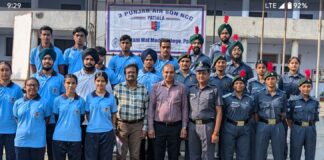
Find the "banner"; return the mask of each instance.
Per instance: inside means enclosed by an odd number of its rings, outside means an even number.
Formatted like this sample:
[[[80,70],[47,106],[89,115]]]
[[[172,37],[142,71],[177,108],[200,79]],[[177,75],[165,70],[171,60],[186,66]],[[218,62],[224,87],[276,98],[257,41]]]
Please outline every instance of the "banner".
[[[195,26],[199,26],[199,33],[205,37],[205,25],[206,17],[205,6],[200,5],[196,6],[182,5],[118,5],[115,4],[107,6],[107,34],[106,43],[107,51],[116,53],[120,52],[119,39],[124,34],[130,35],[132,39],[132,52],[141,52],[149,47],[159,52],[159,40],[162,38],[169,38],[171,41],[171,52],[175,55],[183,53],[186,53],[190,44],[189,39],[191,35],[195,33]]]

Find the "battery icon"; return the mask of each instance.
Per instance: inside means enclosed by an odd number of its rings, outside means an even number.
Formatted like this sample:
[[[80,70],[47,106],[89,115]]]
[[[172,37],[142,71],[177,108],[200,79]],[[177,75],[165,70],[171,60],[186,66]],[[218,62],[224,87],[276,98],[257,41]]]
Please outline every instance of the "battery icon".
[[[293,2],[287,2],[287,8],[288,10],[293,8],[292,3]],[[281,9],[285,9],[285,3],[284,3],[278,8]]]

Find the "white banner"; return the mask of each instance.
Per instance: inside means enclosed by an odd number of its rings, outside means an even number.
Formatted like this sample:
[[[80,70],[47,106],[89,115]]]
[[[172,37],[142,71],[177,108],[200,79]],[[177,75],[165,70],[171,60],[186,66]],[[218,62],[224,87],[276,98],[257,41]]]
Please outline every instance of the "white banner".
[[[120,52],[119,39],[124,34],[130,35],[132,39],[132,46],[131,50],[134,52],[141,52],[149,47],[159,52],[159,40],[162,38],[167,38],[171,39],[171,50],[172,54],[176,54],[185,53],[190,45],[189,40],[190,36],[195,33],[195,26],[199,26],[199,33],[205,37],[205,25],[206,17],[205,6],[200,5],[196,6],[182,5],[108,5],[107,10],[107,39],[106,44],[108,52]]]

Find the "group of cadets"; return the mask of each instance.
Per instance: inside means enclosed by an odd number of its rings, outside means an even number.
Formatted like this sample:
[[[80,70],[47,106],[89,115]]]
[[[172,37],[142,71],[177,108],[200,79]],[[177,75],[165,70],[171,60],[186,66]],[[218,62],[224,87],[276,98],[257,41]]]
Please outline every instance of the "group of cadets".
[[[269,141],[271,143],[274,160],[283,160],[287,158],[288,150],[286,141],[288,126],[291,130],[289,159],[299,160],[304,147],[306,160],[313,160],[315,156],[316,136],[315,124],[319,119],[319,102],[309,95],[313,87],[309,69],[305,71],[305,76],[299,72],[300,60],[296,57],[291,57],[288,62],[289,72],[280,76],[273,69],[272,63],[258,60],[255,65],[256,77],[250,67],[242,61],[243,46],[238,40],[237,35],[233,35],[234,41],[230,42],[232,30],[226,15],[224,22],[218,29],[219,42],[211,46],[209,57],[202,53],[203,38],[197,27],[190,39],[191,45],[187,53],[178,58],[171,56],[171,41],[167,39],[160,39],[160,54],[149,48],[142,52],[139,57],[131,52],[132,38],[126,34],[120,37],[120,53],[112,57],[106,67],[104,63],[106,51],[103,47],[87,48],[84,44],[88,33],[83,27],[77,27],[73,32],[74,46],[65,50],[64,54],[51,43],[53,29],[47,26],[40,28],[41,45],[31,50],[30,65],[32,76],[25,81],[23,89],[11,81],[12,69],[8,62],[0,62],[0,160],[5,147],[7,160],[43,160],[46,150],[49,160],[64,160],[67,154],[69,160],[98,160],[112,160],[116,139],[120,146],[117,150],[117,160],[126,160],[128,152],[131,159],[164,160],[166,151],[170,160],[178,160],[181,141],[185,140],[185,160],[212,160],[215,156],[215,143],[219,144],[218,156],[223,160],[231,160],[235,157],[242,160],[266,160]]]

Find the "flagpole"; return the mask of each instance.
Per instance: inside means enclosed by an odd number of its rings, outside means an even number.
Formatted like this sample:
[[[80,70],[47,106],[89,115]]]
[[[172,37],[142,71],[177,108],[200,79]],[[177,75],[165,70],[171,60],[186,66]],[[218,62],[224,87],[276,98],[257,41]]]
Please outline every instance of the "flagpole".
[[[284,31],[283,46],[282,59],[282,63],[281,74],[284,74],[285,64],[285,60],[286,46],[286,42],[287,26],[287,16],[288,8],[288,4],[287,0],[285,0],[285,18]]]
[[[265,0],[263,0],[262,7],[262,17],[261,28],[261,32],[260,47],[260,59],[264,58],[263,57],[263,45],[264,31],[264,16],[265,4]]]
[[[319,98],[319,74],[320,58],[321,43],[321,39],[322,23],[322,0],[320,0],[319,18],[318,23],[318,33],[319,31],[318,35],[317,52],[317,57],[316,74],[316,82],[315,89],[316,93],[314,94],[316,94],[316,98]]]

